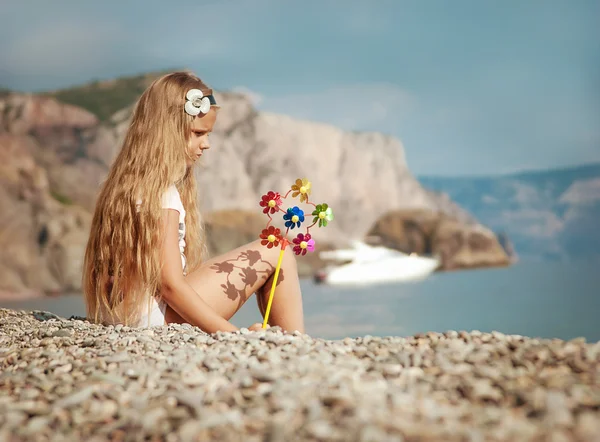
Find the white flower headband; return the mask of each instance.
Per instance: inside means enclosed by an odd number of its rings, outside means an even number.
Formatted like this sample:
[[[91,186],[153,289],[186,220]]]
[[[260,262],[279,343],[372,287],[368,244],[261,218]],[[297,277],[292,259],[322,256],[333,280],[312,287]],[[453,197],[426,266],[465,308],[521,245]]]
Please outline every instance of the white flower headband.
[[[197,89],[190,89],[186,95],[186,102],[184,108],[186,113],[192,116],[196,116],[201,113],[205,114],[209,112],[211,105],[216,105],[216,101],[213,95],[209,95],[205,96],[201,90]]]

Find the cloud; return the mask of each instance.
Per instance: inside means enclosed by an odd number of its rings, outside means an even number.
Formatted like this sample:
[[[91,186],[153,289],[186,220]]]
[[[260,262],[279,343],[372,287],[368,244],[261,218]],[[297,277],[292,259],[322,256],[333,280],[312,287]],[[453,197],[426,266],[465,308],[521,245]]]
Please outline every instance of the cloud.
[[[252,41],[240,40],[239,34],[251,35],[251,27],[258,13],[249,3],[226,1],[203,5],[193,2],[183,9],[164,4],[143,11],[129,3],[121,4],[117,13],[113,6],[100,3],[73,2],[55,7],[33,0],[27,5],[15,2],[9,3],[10,16],[3,15],[0,21],[0,51],[3,63],[0,69],[0,84],[19,89],[40,89],[61,87],[98,78],[106,78],[165,68],[193,67],[202,72],[209,70],[218,62],[247,62],[252,55]],[[28,9],[35,9],[39,13],[32,16]]]
[[[239,93],[243,95],[255,106],[259,106],[264,99],[263,95],[260,94],[244,86],[237,86],[230,89],[234,92]]]
[[[524,209],[519,211],[512,211],[503,212],[501,216],[502,222],[506,225],[512,225],[514,231],[518,230],[520,233],[534,237],[549,238],[553,237],[558,233],[564,229],[564,221],[558,217],[554,212],[547,210]]]
[[[109,49],[111,45],[123,39],[122,31],[115,25],[79,21],[77,22],[56,22],[50,23],[45,26],[32,26],[29,31],[20,38],[5,42],[3,61],[14,72],[40,71],[51,74],[69,71],[88,71],[102,66],[109,59],[113,57]]]
[[[576,181],[559,197],[559,202],[577,205],[591,204],[600,200],[600,178],[595,178],[581,181]]]
[[[385,34],[394,24],[395,18],[395,14],[387,13],[386,8],[374,8],[372,4],[368,2],[345,2],[343,6],[345,10],[345,14],[341,15],[337,27],[353,34],[370,35]]]
[[[380,131],[393,134],[402,120],[417,107],[417,98],[407,91],[395,85],[387,83],[371,83],[369,84],[352,84],[333,87],[319,91],[296,92],[277,96],[268,96],[263,99],[260,106],[261,110],[286,114],[302,119],[329,123],[348,130]]]

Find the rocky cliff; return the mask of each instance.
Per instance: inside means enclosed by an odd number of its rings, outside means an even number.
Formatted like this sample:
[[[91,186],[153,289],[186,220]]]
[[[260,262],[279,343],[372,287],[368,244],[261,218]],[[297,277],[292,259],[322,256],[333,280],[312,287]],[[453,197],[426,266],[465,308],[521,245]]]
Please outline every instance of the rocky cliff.
[[[2,210],[0,216],[0,296],[16,292],[23,296],[40,290],[49,291],[77,290],[80,286],[82,253],[91,220],[90,212],[82,207],[70,204],[67,198],[51,190],[48,172],[36,162],[39,146],[32,137],[7,134],[0,134],[0,206]]]
[[[247,241],[253,234],[241,227],[248,216],[260,215],[258,203],[262,194],[269,190],[286,191],[296,178],[307,177],[313,182],[313,199],[317,202],[326,202],[335,209],[336,219],[327,229],[315,231],[315,240],[340,246],[345,240],[364,237],[379,218],[394,210],[404,210],[447,214],[468,228],[484,229],[447,198],[424,189],[409,171],[404,156],[404,148],[399,140],[377,133],[346,132],[329,125],[296,120],[286,116],[258,112],[242,94],[224,92],[216,95],[222,107],[212,140],[212,146],[198,172],[200,202],[213,238],[229,238],[225,241],[210,240],[210,253],[217,253]],[[48,96],[9,94],[0,99],[0,192],[2,208],[0,267],[0,288],[6,291],[45,290],[78,290],[80,277],[79,270],[97,189],[118,149],[131,113],[131,105],[100,121],[96,115],[78,106],[62,103]],[[252,225],[260,226],[260,220],[255,220]]]
[[[396,210],[388,213],[377,220],[367,236],[378,238],[378,242],[382,245],[409,253],[413,252],[419,254],[438,256],[441,261],[442,270],[451,270],[480,267],[505,266],[511,264],[511,258],[498,240],[497,236],[488,229],[478,224],[466,224],[458,219],[443,212],[437,212],[426,210]]]

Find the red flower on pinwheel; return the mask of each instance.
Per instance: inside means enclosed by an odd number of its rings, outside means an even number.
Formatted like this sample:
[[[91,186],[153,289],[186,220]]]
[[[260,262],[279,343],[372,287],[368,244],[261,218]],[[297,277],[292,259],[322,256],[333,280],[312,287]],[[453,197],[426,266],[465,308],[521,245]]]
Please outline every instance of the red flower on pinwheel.
[[[282,241],[281,230],[273,226],[269,226],[267,229],[263,229],[261,235],[260,233],[261,243],[263,246],[267,245],[267,248],[277,247],[280,241]]]
[[[313,252],[315,248],[315,241],[311,237],[311,235],[307,233],[308,234],[299,233],[296,238],[292,241],[294,245],[293,250],[296,255],[306,255],[307,251]]]
[[[268,193],[262,196],[260,203],[259,203],[261,207],[264,207],[263,212],[265,214],[269,213],[273,214],[277,212],[282,204],[281,196],[278,192],[269,191]]]

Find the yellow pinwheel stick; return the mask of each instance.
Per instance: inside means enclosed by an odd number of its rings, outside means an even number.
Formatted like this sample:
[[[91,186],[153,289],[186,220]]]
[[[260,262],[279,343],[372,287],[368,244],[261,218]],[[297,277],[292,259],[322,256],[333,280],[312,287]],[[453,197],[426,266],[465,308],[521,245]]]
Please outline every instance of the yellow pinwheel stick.
[[[282,243],[277,265],[275,271],[273,279],[272,287],[271,288],[268,302],[265,314],[262,328],[265,329],[267,325],[271,307],[278,278],[280,269],[281,267],[282,261],[286,246],[288,245],[288,241],[284,238],[282,241]]]

